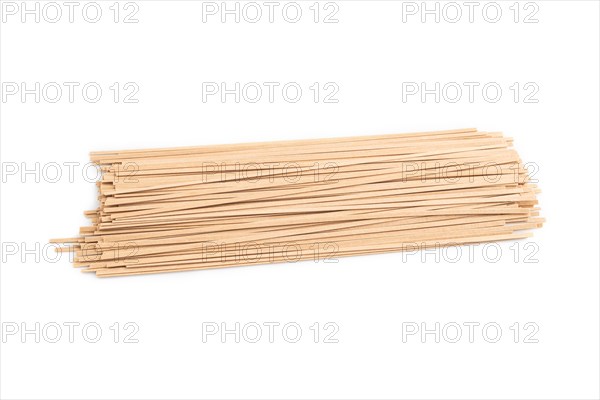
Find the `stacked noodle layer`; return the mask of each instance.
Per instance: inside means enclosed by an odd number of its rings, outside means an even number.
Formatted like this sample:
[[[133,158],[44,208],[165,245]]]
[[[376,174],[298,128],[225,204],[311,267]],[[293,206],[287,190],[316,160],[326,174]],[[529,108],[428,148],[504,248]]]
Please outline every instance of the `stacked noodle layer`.
[[[93,225],[81,228],[79,238],[52,240],[66,245],[58,250],[74,252],[75,265],[102,277],[308,260],[330,261],[345,256],[409,250],[451,245],[520,239],[531,235],[528,230],[542,226],[535,197],[539,190],[531,183],[511,140],[500,133],[478,132],[475,128],[437,132],[159,149],[93,152],[90,157],[104,172],[98,184],[100,207],[86,213]]]

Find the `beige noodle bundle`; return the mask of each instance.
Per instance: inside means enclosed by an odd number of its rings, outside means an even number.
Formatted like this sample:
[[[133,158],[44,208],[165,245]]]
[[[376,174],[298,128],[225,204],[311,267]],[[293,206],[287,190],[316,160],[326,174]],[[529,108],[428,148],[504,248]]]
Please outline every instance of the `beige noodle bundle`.
[[[532,235],[526,230],[542,226],[536,198],[539,189],[528,181],[528,174],[510,140],[499,133],[463,129],[435,132],[174,148],[93,152],[90,159],[102,169],[102,180],[98,182],[100,207],[85,213],[93,225],[80,228],[80,237],[51,241],[65,244],[59,251],[74,252],[74,266],[103,277],[312,260],[334,260],[338,257],[525,238]]]

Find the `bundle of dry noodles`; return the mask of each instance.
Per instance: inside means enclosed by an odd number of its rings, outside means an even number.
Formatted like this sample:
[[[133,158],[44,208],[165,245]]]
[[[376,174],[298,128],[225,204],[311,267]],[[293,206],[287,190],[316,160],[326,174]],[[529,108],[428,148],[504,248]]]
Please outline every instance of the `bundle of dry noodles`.
[[[347,256],[523,238],[530,236],[527,230],[542,226],[536,206],[538,189],[528,181],[528,174],[510,140],[500,133],[478,132],[475,128],[436,132],[175,148],[93,152],[90,157],[102,170],[102,180],[98,182],[100,207],[85,213],[93,225],[81,228],[79,238],[51,240],[66,245],[58,250],[74,252],[75,265],[102,277],[296,261],[305,259],[327,261]]]

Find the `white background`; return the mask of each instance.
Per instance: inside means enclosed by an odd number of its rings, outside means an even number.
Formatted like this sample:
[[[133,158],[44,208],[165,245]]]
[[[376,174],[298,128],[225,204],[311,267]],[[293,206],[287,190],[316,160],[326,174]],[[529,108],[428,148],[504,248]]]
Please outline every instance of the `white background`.
[[[520,3],[519,23],[514,22],[513,2],[499,2],[503,13],[499,23],[487,23],[478,7],[470,24],[466,13],[458,23],[409,16],[404,24],[402,1],[338,1],[337,23],[313,23],[312,2],[300,2],[304,14],[298,23],[285,22],[277,8],[274,22],[220,22],[216,15],[203,24],[201,1],[138,1],[137,24],[114,23],[111,2],[100,2],[104,14],[99,23],[87,23],[76,8],[75,22],[39,23],[9,15],[1,27],[1,79],[3,83],[96,82],[104,89],[100,102],[88,104],[77,91],[73,104],[64,98],[55,103],[11,96],[1,103],[1,157],[3,166],[41,163],[88,162],[88,151],[405,132],[472,127],[511,135],[523,160],[539,165],[540,205],[548,223],[529,240],[517,243],[520,253],[515,264],[511,243],[504,243],[498,263],[487,262],[478,247],[473,262],[465,255],[456,263],[418,254],[405,257],[395,254],[340,259],[336,265],[310,262],[108,279],[77,272],[65,258],[56,263],[23,253],[23,247],[45,246],[49,238],[74,236],[86,222],[81,212],[95,207],[95,185],[81,178],[80,167],[72,184],[64,176],[57,184],[18,174],[5,177],[1,193],[1,242],[19,244],[20,253],[5,257],[1,270],[1,319],[3,324],[98,323],[104,331],[99,343],[87,343],[78,329],[72,344],[64,335],[58,343],[13,334],[1,344],[0,396],[10,398],[599,398],[598,152],[599,148],[599,6],[597,2],[537,1],[537,23],[522,22],[528,12]],[[221,102],[218,97],[202,102],[202,82],[297,82],[305,90],[300,101]],[[264,336],[257,344],[213,336],[202,342],[202,322],[234,323],[296,322],[304,331],[298,343],[287,343],[278,329],[273,344]],[[504,93],[496,104],[486,101],[478,90],[472,103],[464,96],[456,103],[413,96],[403,103],[402,82],[458,82],[499,83]],[[436,324],[479,322],[472,344],[465,329],[458,344],[416,335],[402,341],[402,322]],[[110,84],[132,82],[138,85],[137,104],[113,103]],[[313,102],[310,84],[332,82],[339,86],[338,103]],[[139,343],[114,343],[110,325],[135,322]],[[523,103],[524,91],[515,104],[511,84],[536,83],[538,103]],[[498,343],[487,343],[480,328],[491,321],[503,328]],[[324,323],[337,323],[336,343],[323,343]],[[523,343],[526,322],[537,324],[536,343]],[[536,262],[525,262],[527,241],[537,245]],[[321,323],[320,343],[314,343],[312,324]],[[517,344],[510,329],[516,321],[521,325]]]

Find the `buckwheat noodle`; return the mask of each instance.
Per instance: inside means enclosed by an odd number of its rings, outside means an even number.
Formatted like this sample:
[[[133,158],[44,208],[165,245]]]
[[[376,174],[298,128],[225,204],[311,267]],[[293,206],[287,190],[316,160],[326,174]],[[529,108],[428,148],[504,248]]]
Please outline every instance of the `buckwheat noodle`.
[[[527,231],[542,225],[536,198],[539,189],[529,181],[528,174],[510,140],[497,132],[478,132],[475,128],[433,132],[191,147],[92,152],[90,159],[102,169],[102,178],[98,183],[100,207],[85,213],[93,225],[81,228],[79,237],[50,240],[64,245],[57,251],[74,252],[74,265],[102,277],[192,270],[307,260],[333,261],[339,257],[526,238],[532,235]]]

